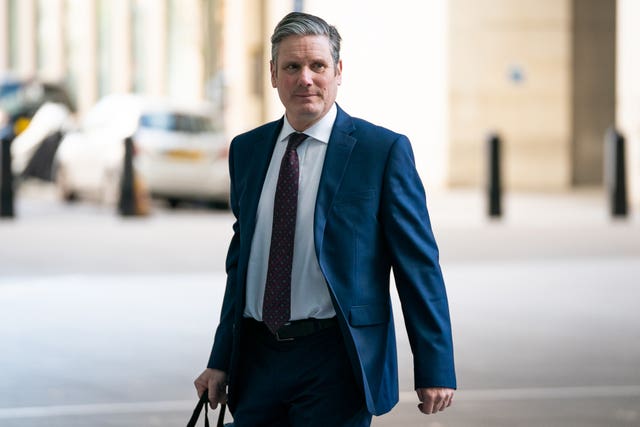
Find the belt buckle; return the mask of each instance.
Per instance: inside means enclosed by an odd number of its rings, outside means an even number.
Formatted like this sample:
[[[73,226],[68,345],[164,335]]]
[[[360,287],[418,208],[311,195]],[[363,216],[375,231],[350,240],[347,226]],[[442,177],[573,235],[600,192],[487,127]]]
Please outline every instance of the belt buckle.
[[[274,335],[275,335],[277,342],[286,342],[293,341],[296,339],[292,337],[286,338],[281,338],[280,335],[280,329],[277,331],[276,331]],[[283,327],[291,324],[291,322],[288,322],[283,325]]]

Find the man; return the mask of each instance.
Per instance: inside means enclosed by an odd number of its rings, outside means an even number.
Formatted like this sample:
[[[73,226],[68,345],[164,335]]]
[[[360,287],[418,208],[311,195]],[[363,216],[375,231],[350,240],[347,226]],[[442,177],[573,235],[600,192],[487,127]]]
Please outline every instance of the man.
[[[389,292],[390,272],[392,267],[414,358],[414,376],[420,411],[426,414],[436,413],[451,405],[455,380],[448,302],[438,259],[438,251],[430,226],[423,187],[416,171],[408,138],[347,115],[334,101],[341,81],[340,36],[335,28],[316,16],[291,12],[277,26],[272,37],[271,82],[286,110],[284,117],[235,138],[230,147],[231,207],[236,218],[226,264],[228,277],[222,311],[207,369],[194,381],[199,395],[207,391],[213,408],[228,398],[236,426],[370,426],[371,416],[386,413],[399,401],[395,336]]]

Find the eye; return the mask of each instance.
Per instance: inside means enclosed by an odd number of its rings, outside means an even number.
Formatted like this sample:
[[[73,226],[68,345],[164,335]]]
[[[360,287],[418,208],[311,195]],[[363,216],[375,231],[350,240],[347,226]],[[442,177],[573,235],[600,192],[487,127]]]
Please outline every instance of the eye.
[[[321,72],[325,70],[327,68],[325,63],[314,63],[312,66],[313,71],[317,72]]]
[[[284,70],[288,72],[294,72],[298,70],[299,69],[299,65],[297,64],[287,64],[286,66],[285,64]]]

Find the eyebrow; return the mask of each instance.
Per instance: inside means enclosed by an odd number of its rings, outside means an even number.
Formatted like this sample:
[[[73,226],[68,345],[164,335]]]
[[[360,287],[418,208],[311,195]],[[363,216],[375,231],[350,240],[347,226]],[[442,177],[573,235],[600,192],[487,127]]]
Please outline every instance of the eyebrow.
[[[332,63],[332,61],[329,61],[323,58],[313,58],[308,61],[299,59],[296,59],[282,60],[281,64],[282,66],[293,65],[298,65],[302,63],[307,62],[311,64],[318,64],[318,63],[327,65]]]

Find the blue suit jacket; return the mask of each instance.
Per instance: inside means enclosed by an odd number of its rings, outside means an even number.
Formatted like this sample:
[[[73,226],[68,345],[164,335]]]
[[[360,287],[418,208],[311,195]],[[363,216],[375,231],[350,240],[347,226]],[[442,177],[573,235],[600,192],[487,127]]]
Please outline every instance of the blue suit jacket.
[[[389,411],[398,400],[398,379],[395,334],[389,290],[392,267],[414,358],[415,387],[456,387],[448,303],[438,258],[438,251],[431,228],[422,184],[416,170],[410,143],[406,137],[348,115],[340,107],[328,145],[316,201],[314,231],[315,247],[320,267],[328,284],[355,374],[363,389],[369,411],[376,416]],[[255,228],[258,202],[275,143],[283,123],[282,119],[238,136],[232,141],[230,151],[231,205],[236,221],[226,263],[228,277],[220,320],[208,366],[228,372],[230,397],[233,401],[233,375],[242,315],[244,308],[245,284],[250,248]]]

